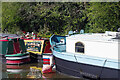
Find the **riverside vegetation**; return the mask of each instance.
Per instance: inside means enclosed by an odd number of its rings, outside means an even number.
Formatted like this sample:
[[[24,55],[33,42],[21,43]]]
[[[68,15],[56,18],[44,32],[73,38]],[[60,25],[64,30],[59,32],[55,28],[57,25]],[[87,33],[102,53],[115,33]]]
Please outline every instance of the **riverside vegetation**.
[[[82,29],[84,29],[86,33],[87,32],[91,33],[98,32],[104,32],[109,30],[110,31],[117,31],[117,30],[120,26],[120,2],[2,2],[2,29],[1,29],[3,33],[11,33],[16,34],[17,31],[20,34],[22,34],[21,31],[30,32],[34,32],[38,34],[38,36],[50,37],[53,34],[57,34],[64,35],[68,34],[68,31],[73,30],[77,30],[78,32]]]

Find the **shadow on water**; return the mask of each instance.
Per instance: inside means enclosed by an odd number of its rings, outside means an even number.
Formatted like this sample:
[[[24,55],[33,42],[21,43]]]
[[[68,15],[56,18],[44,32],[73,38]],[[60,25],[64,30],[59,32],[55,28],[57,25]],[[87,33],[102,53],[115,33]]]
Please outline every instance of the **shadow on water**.
[[[31,79],[32,77],[32,80],[35,79],[50,79],[48,80],[53,79],[58,78],[56,79],[61,78],[72,78],[70,76],[64,75],[60,73],[57,72],[45,74],[42,74],[42,70],[41,72],[42,68],[42,61],[38,61],[40,62],[31,62],[26,64],[18,65],[8,65],[4,63],[3,65],[2,63],[2,71],[1,70],[0,73],[2,72],[2,79],[3,80],[7,78],[8,79],[14,78],[17,79],[15,78],[19,79],[17,78]]]

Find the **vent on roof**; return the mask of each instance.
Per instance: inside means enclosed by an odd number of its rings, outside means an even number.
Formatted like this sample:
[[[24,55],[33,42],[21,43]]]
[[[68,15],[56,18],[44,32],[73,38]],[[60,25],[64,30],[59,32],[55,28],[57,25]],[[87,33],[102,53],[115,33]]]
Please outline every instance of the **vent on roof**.
[[[119,31],[116,35],[116,39],[120,39],[120,33]]]
[[[118,28],[118,33],[116,34],[116,38],[119,39],[120,39],[120,28]]]
[[[120,32],[120,28],[118,28],[118,32]]]

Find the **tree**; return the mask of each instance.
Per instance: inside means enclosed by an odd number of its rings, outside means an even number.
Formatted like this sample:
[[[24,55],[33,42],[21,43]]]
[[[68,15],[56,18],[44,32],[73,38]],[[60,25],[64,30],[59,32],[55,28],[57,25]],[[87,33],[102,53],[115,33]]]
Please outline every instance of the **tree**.
[[[84,28],[85,32],[103,32],[107,30],[113,31],[117,31],[117,30],[120,26],[119,20],[120,22],[120,13],[119,15],[120,9],[120,3],[118,2],[110,3],[102,2],[100,3],[90,2],[51,2],[4,2],[2,6],[2,31],[12,33],[16,33],[16,31],[35,32],[39,33],[39,36],[50,36],[53,34],[65,35],[71,30],[77,30],[79,31]]]
[[[120,3],[118,2],[113,2],[115,3],[109,2],[110,3],[106,2],[103,2],[99,3],[89,3],[89,6],[87,8],[87,12],[88,22],[89,22],[86,27],[86,32],[104,32],[109,30],[110,31],[117,31],[117,30],[120,26],[120,22],[119,24],[120,18],[120,13],[119,15],[120,9]]]
[[[2,5],[2,32],[7,32],[14,33],[17,31],[15,30],[20,30],[18,25],[15,23],[18,23],[21,18],[21,17],[17,15],[18,13],[18,9],[20,8],[18,3],[12,3],[8,2],[10,3],[6,2],[3,2]]]

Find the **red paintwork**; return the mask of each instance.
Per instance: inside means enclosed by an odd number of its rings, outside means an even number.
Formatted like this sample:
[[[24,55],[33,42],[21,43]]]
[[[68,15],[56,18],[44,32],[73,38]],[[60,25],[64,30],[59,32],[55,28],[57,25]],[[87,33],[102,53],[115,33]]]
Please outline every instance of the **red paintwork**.
[[[17,60],[7,60],[6,63],[9,64],[18,64],[28,62],[31,60],[28,58],[27,59]]]
[[[48,69],[43,71],[42,70],[43,74],[50,73],[54,73],[56,72],[52,70],[52,66]]]
[[[26,40],[34,40],[32,41],[39,40],[37,41],[42,40],[44,40],[45,44],[44,42],[44,49],[43,47],[44,51],[43,49],[43,54],[46,53],[44,54],[48,53],[52,53],[52,51],[50,49],[51,46],[49,40],[47,39],[23,39]]]
[[[50,64],[50,62],[43,62],[43,64]]]
[[[19,53],[20,53],[20,51],[19,44],[20,46],[19,42],[15,42],[13,43],[14,49],[14,54]]]
[[[51,46],[49,41],[46,41],[45,44],[46,45],[43,53],[52,53],[50,49]]]
[[[45,40],[43,39],[23,39],[26,40]]]
[[[52,72],[52,67],[51,67],[48,69],[41,72],[45,73],[49,73]]]
[[[9,69],[21,69],[21,67],[19,66],[10,65],[6,65],[6,68]]]
[[[1,41],[9,41],[7,40],[0,40]]]
[[[43,61],[50,61],[50,59],[43,59]]]

